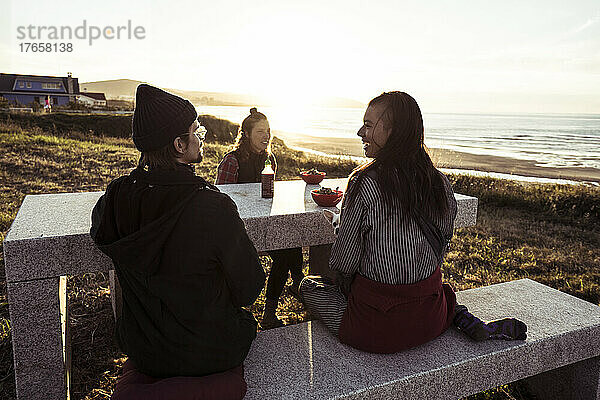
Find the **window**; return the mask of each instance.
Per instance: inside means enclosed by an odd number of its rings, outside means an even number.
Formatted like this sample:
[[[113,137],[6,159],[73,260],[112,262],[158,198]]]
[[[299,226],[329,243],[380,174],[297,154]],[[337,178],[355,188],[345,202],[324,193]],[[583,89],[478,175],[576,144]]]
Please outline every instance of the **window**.
[[[24,82],[19,82],[19,88],[24,88],[25,84],[24,86]]]
[[[61,89],[61,83],[42,83],[42,89]]]
[[[31,82],[27,82],[26,85],[27,88],[31,88],[32,86]]]

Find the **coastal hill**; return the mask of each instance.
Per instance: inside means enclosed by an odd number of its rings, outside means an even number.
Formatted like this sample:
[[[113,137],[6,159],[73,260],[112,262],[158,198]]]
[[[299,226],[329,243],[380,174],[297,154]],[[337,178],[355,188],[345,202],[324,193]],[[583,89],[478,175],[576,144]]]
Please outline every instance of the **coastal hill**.
[[[104,92],[107,99],[113,99],[132,100],[134,96],[135,90],[138,85],[145,82],[127,79],[120,79],[116,80],[112,80],[81,83],[79,84],[81,92]]]
[[[252,104],[256,101],[251,96],[227,93],[182,90],[170,88],[161,88],[188,99],[193,103],[197,105],[241,105]],[[138,85],[146,82],[128,79],[111,80],[80,83],[80,91],[103,92],[108,99],[116,99],[133,101],[135,97],[135,92]]]
[[[256,105],[265,106],[273,105],[267,100],[260,97],[246,94],[186,90],[171,88],[163,88],[163,89],[188,99],[195,105],[238,106]],[[80,90],[91,92],[103,92],[108,99],[134,101],[135,94],[135,90],[138,85],[146,82],[128,79],[117,79],[115,80],[110,80],[80,83]],[[345,98],[328,96],[330,97],[318,98],[312,105],[327,107],[364,108],[365,104],[355,100]]]

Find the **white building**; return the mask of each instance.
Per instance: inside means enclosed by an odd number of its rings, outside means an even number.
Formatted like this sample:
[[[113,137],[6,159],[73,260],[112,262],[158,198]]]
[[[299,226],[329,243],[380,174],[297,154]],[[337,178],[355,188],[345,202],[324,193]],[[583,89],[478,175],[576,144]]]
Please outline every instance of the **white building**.
[[[77,97],[78,102],[90,107],[97,106],[106,106],[107,104],[106,99],[104,93],[90,92],[81,92]]]

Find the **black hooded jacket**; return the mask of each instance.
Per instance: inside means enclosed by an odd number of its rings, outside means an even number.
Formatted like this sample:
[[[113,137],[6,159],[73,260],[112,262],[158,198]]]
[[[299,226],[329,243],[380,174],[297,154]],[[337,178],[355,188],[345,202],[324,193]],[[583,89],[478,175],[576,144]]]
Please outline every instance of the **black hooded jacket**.
[[[141,372],[157,377],[178,376],[200,376],[229,369],[242,364],[256,335],[256,322],[251,313],[241,308],[254,302],[264,285],[265,277],[255,247],[248,237],[234,201],[203,179],[195,175],[191,167],[183,164],[176,170],[154,170],[149,172],[139,168],[111,182],[93,210],[91,235],[99,249],[112,259],[122,288],[123,300],[122,314],[117,323],[116,337],[119,345]]]

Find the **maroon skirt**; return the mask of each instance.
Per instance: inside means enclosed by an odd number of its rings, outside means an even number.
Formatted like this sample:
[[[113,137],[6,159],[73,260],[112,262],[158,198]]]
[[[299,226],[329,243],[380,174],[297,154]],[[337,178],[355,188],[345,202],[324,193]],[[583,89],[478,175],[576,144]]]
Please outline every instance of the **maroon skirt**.
[[[438,267],[430,277],[413,284],[401,285],[390,285],[371,280],[357,274],[352,284],[347,308],[343,316],[338,335],[341,342],[363,351],[375,353],[393,353],[420,345],[432,340],[444,332],[452,323],[456,301],[456,297],[451,287],[441,282],[441,272]]]

